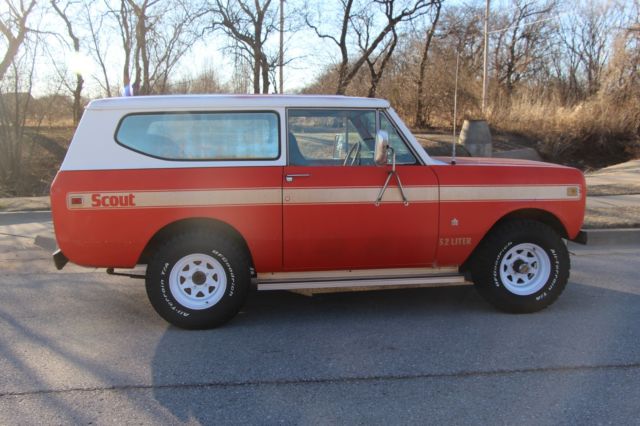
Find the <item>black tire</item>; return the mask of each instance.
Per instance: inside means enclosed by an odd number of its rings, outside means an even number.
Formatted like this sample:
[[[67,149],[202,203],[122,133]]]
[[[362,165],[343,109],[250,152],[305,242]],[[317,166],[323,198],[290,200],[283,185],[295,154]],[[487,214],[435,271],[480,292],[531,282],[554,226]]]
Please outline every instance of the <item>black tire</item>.
[[[231,239],[222,237],[211,232],[201,231],[180,234],[165,241],[157,250],[148,264],[146,278],[146,291],[151,304],[160,316],[173,325],[187,329],[209,329],[223,324],[235,316],[245,302],[251,283],[249,256],[241,246]]]
[[[506,222],[497,226],[481,243],[474,254],[471,264],[471,271],[475,285],[479,293],[490,303],[502,311],[513,313],[529,313],[541,310],[552,304],[562,293],[568,281],[570,268],[570,259],[565,243],[553,229],[543,223],[521,219]]]

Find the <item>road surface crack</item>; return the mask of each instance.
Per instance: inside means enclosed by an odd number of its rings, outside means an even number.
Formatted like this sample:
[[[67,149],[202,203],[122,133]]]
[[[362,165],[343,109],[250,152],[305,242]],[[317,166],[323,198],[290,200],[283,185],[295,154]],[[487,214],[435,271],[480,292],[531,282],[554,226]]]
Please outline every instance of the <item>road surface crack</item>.
[[[41,390],[9,392],[0,393],[0,398],[7,397],[75,393],[114,391],[157,390],[168,389],[195,389],[241,387],[276,386],[319,384],[344,384],[383,381],[398,381],[422,379],[461,378],[503,376],[525,374],[554,373],[569,373],[620,370],[627,370],[640,369],[640,363],[593,365],[548,367],[513,369],[504,369],[481,371],[464,371],[444,373],[433,373],[389,375],[380,375],[337,377],[258,380],[236,381],[215,381],[196,383],[189,383],[146,385],[116,385],[112,386]]]

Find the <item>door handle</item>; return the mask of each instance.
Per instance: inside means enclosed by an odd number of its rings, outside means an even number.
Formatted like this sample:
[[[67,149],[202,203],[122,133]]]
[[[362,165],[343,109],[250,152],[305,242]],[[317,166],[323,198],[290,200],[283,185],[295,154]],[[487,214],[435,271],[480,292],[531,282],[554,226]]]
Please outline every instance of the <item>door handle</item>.
[[[302,173],[300,174],[287,174],[285,177],[286,182],[293,182],[294,178],[299,177],[309,177],[312,175],[308,173]]]

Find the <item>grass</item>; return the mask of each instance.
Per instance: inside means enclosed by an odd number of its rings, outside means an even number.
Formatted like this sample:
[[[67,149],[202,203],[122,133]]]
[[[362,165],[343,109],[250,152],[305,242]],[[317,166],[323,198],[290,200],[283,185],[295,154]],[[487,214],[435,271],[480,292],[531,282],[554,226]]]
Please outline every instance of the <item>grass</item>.
[[[588,195],[591,196],[623,195],[631,195],[640,194],[640,182],[637,184],[617,184],[597,185],[593,185],[588,187]]]
[[[514,96],[510,104],[500,106],[491,112],[490,119],[492,126],[505,131],[526,135],[538,141],[536,150],[548,161],[570,165],[586,170],[592,170],[640,157],[640,99],[630,97],[618,100],[602,96],[595,96],[572,107],[563,106],[555,99],[547,99],[526,95]]]
[[[640,206],[636,207],[622,207],[600,208],[587,208],[585,215],[584,228],[590,229],[619,228],[633,228],[640,227]]]
[[[21,171],[19,179],[12,182],[0,182],[0,196],[39,196],[48,194],[50,185],[63,159],[64,153],[74,132],[74,127],[40,127],[40,128],[26,128],[26,136],[23,141],[23,159],[20,167]],[[44,136],[38,140],[37,135]]]
[[[39,197],[24,197],[4,198],[0,198],[0,211],[5,212],[28,211],[50,210],[50,201],[48,196],[41,196]]]

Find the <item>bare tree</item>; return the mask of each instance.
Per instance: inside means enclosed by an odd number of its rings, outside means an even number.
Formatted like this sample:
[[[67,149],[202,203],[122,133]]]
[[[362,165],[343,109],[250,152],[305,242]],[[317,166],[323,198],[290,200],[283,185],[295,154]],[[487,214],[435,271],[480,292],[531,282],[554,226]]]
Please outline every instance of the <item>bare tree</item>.
[[[565,47],[567,56],[573,58],[572,69],[571,79],[578,80],[578,68],[575,63],[579,64],[586,81],[586,95],[592,95],[598,91],[600,83],[612,42],[613,28],[617,26],[617,8],[611,4],[600,4],[583,1],[576,5],[575,11],[566,18],[567,23],[560,33]]]
[[[424,103],[426,70],[427,68],[428,56],[432,41],[437,27],[441,12],[442,6],[441,0],[434,3],[434,13],[430,21],[430,25],[426,31],[426,35],[422,51],[418,73],[417,84],[418,88],[417,95],[417,103],[416,107],[415,124],[416,127],[425,127],[427,124],[425,118],[425,107]]]
[[[251,64],[253,85],[253,93],[269,93],[270,82],[269,73],[275,66],[277,62],[277,56],[267,54],[266,43],[269,37],[278,30],[278,17],[274,8],[272,0],[214,0],[209,6],[209,10],[212,16],[212,21],[210,29],[215,31],[220,30],[229,38],[230,42],[228,49],[233,51],[236,55],[244,56]]]
[[[202,94],[219,93],[224,92],[226,88],[221,82],[213,64],[206,64],[202,69],[184,78],[174,82],[171,85],[171,91],[175,93],[185,93]]]
[[[30,46],[27,39],[32,30],[28,27],[27,22],[36,5],[36,0],[26,3],[21,0],[17,2],[11,1],[6,2],[7,9],[0,12],[0,32],[4,36],[2,41],[6,48],[0,64],[0,187],[9,188],[10,194],[15,194],[21,181],[23,153],[27,114],[32,100],[31,93],[36,58],[37,42]]]
[[[80,39],[74,31],[72,20],[69,15],[69,7],[73,4],[68,0],[62,8],[59,6],[59,0],[51,0],[51,4],[54,10],[63,21],[67,30],[67,34],[70,39],[72,44],[72,48],[76,55],[80,55]],[[76,72],[75,79],[75,87],[70,87],[65,81],[65,84],[72,94],[73,98],[73,106],[72,111],[74,124],[78,123],[82,114],[82,92],[84,84],[84,78],[80,72]]]
[[[640,0],[636,0],[634,6],[629,8],[630,13],[627,13],[626,21],[620,25],[620,29],[614,36],[610,57],[607,61],[605,69],[603,73],[600,91],[606,94],[605,98],[622,106],[627,100],[631,104],[640,105]],[[635,122],[640,136],[640,108],[639,108]],[[633,110],[632,106],[626,109]]]
[[[200,35],[200,31],[193,27],[202,14],[201,9],[189,10],[190,3],[184,3],[180,0],[169,0],[165,1],[155,0],[120,0],[119,9],[110,9],[110,13],[117,21],[124,55],[123,76],[123,84],[132,86],[135,94],[144,95],[154,93],[162,93],[167,90],[170,73]]]
[[[497,73],[498,82],[506,89],[507,93],[511,93],[518,82],[524,77],[535,73],[543,62],[548,48],[548,42],[552,28],[550,21],[552,14],[556,7],[555,0],[551,0],[541,5],[532,0],[515,0],[511,11],[497,17],[497,23],[503,27],[494,31],[494,66]]]
[[[472,72],[480,74],[483,64],[483,30],[484,8],[464,6],[448,7],[441,17],[442,35],[439,41],[439,45],[443,45],[453,50],[452,57],[455,62],[455,56],[460,54],[461,62]]]
[[[565,33],[560,27],[557,32],[559,40],[549,52],[549,65],[550,73],[558,90],[558,93],[563,103],[568,104],[573,104],[578,101],[583,99],[584,95],[579,76],[580,61],[578,55],[573,51],[566,47],[567,43],[573,43],[574,34]]]
[[[135,21],[132,15],[133,14],[128,6],[128,0],[121,0],[118,11],[111,10],[112,14],[116,17],[120,30],[119,34],[121,39],[124,56],[124,62],[122,72],[122,84],[126,87],[132,85],[131,76],[131,72],[132,52],[134,48],[134,38],[133,29],[135,26]],[[135,88],[137,94],[139,87],[139,79],[138,82],[138,87]],[[139,64],[135,67],[139,70]]]
[[[344,94],[347,88],[360,69],[367,61],[384,43],[388,35],[393,33],[399,24],[423,15],[427,12],[434,3],[434,0],[374,0],[367,4],[356,3],[357,0],[340,0],[341,10],[341,25],[336,34],[330,34],[325,32],[307,16],[306,23],[320,38],[332,41],[340,49],[340,62],[338,68],[338,82],[335,94]],[[353,57],[349,54],[350,38],[352,33],[365,33],[361,28],[361,23],[366,21],[363,17],[370,13],[372,6],[381,9],[385,17],[382,25],[375,29],[369,29],[366,46],[361,44],[357,56]]]
[[[383,49],[380,54],[375,57],[369,56],[366,58],[366,62],[370,76],[370,87],[367,96],[372,98],[376,96],[377,90],[385,69],[389,62],[397,46],[398,38],[397,30],[392,28],[392,35],[391,39]]]
[[[390,39],[386,40],[377,53],[373,53],[364,58],[369,72],[370,82],[367,97],[376,97],[377,89],[385,69],[389,62],[395,50],[398,40],[398,35],[396,27],[391,29],[391,35]],[[371,43],[372,31],[375,32],[376,10],[363,10],[362,14],[352,17],[353,28],[357,38],[358,46],[361,52],[365,52]],[[393,10],[388,8],[385,11],[385,15],[389,18],[388,14]]]
[[[108,70],[106,56],[108,52],[109,43],[103,41],[102,34],[107,33],[104,29],[105,23],[105,19],[108,15],[104,13],[94,11],[93,2],[88,1],[84,3],[84,22],[89,32],[90,38],[89,50],[99,67],[101,76],[94,76],[94,78],[100,86],[107,97],[111,97],[113,92]]]
[[[6,0],[7,11],[0,13],[0,31],[5,39],[6,47],[6,51],[0,63],[0,80],[2,80],[17,54],[20,47],[24,41],[26,35],[29,30],[27,26],[27,20],[36,5],[36,0],[32,0],[26,3],[22,0],[17,2],[9,0]]]
[[[19,192],[18,187],[21,182],[23,158],[27,128],[27,120],[33,98],[32,93],[35,66],[37,55],[38,45],[37,38],[32,44],[22,49],[15,55],[10,63],[0,87],[0,183],[3,187],[8,188],[14,194]]]
[[[246,55],[238,42],[236,41],[236,47],[227,47],[227,51],[231,51],[233,59],[233,72],[230,83],[232,93],[248,93],[253,90],[253,75],[254,67],[250,58]]]

